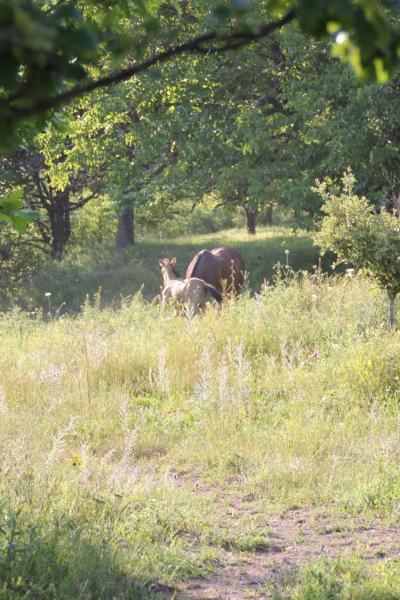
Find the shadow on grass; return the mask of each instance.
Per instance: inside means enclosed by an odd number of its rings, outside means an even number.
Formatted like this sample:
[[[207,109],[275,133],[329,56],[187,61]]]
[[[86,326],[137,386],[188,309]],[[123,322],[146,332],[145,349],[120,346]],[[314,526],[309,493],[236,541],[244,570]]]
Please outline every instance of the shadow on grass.
[[[156,585],[150,586],[146,583],[131,577],[120,568],[106,540],[99,539],[95,542],[85,537],[85,533],[76,528],[55,528],[51,531],[41,530],[38,526],[28,522],[21,523],[18,516],[6,516],[2,514],[0,524],[0,598],[18,600],[29,598],[48,600],[68,600],[72,598],[104,600],[118,599],[131,600],[157,600],[165,597],[164,592],[171,589]]]
[[[290,230],[281,230],[265,230],[255,237],[250,237],[241,232],[229,231],[191,239],[185,238],[170,241],[158,240],[144,242],[123,250],[110,245],[99,245],[86,250],[74,249],[60,262],[48,261],[30,282],[25,282],[12,290],[4,290],[0,295],[0,302],[5,309],[15,304],[27,310],[32,310],[39,307],[54,314],[58,312],[78,312],[88,295],[91,300],[100,291],[102,305],[118,305],[123,297],[135,295],[140,289],[148,300],[160,294],[161,280],[158,263],[160,257],[177,257],[178,272],[184,275],[187,266],[195,254],[204,248],[212,249],[221,245],[232,245],[240,251],[245,261],[250,290],[258,290],[264,281],[272,281],[276,263],[289,264],[294,271],[305,270],[311,272],[319,264],[324,272],[330,272],[333,259],[333,254],[320,258],[318,248],[314,246],[311,235],[305,232],[294,235]]]

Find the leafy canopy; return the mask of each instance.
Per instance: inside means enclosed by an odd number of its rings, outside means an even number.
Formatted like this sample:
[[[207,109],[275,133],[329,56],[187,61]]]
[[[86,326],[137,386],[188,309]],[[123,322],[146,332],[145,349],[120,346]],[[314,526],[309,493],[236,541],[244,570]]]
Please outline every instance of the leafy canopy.
[[[333,36],[337,42],[335,52],[351,63],[360,77],[381,82],[386,80],[398,69],[400,40],[399,27],[389,0],[298,0],[294,2],[279,0],[249,2],[245,0],[168,2],[160,0],[67,0],[2,0],[0,8],[1,49],[0,80],[0,138],[2,151],[9,149],[16,141],[15,134],[39,128],[44,123],[40,116],[44,111],[61,106],[70,100],[90,91],[129,79],[134,75],[182,54],[195,53],[206,56],[237,48],[268,35],[294,19],[303,31],[316,37]]]
[[[282,67],[282,51],[272,60],[263,52],[257,57],[253,51],[266,45],[256,45],[233,56],[229,51],[268,36],[291,21],[296,22],[300,30],[317,38],[335,39],[334,51],[352,64],[361,78],[377,81],[385,81],[398,68],[400,37],[398,19],[389,1],[353,0],[252,0],[202,0],[164,2],[160,0],[2,0],[0,7],[0,152],[7,152],[19,144],[38,143],[37,131],[44,131],[41,144],[53,181],[61,188],[68,184],[68,172],[81,169],[102,175],[101,187],[118,198],[142,195],[144,205],[154,195],[148,184],[159,174],[166,179],[168,195],[174,198],[183,178],[198,182],[193,188],[194,195],[216,188],[232,199],[238,188],[247,203],[262,205],[266,196],[288,195],[309,200],[309,183],[307,175],[323,154],[315,142],[321,132],[311,128],[306,117],[303,126],[290,115],[305,95],[299,92],[292,106],[282,103],[283,87],[291,83],[297,89],[301,81],[310,82],[309,74],[302,74],[303,64],[310,71],[313,45],[320,44],[298,33],[304,51],[297,49],[293,58]],[[292,145],[301,126],[305,131],[297,153],[296,175],[288,178],[284,189],[276,189],[287,161],[294,162]],[[318,113],[314,127],[327,123],[326,138],[333,139],[331,118],[327,112],[324,119]],[[22,228],[21,215],[0,207],[5,220],[16,217]],[[131,83],[132,76],[146,71],[149,75]],[[315,91],[316,97],[322,97],[318,80]],[[304,193],[299,194],[299,181],[303,182]],[[275,55],[272,45],[267,54]],[[233,166],[228,175],[226,165]],[[231,85],[236,77],[239,85]]]
[[[380,287],[386,291],[390,298],[395,298],[400,291],[400,220],[396,215],[383,211],[378,215],[365,197],[360,197],[354,193],[355,179],[350,170],[343,175],[341,190],[329,188],[327,182],[319,182],[316,187],[316,191],[321,194],[325,201],[323,208],[325,214],[320,232],[317,236],[316,243],[324,250],[334,250],[340,262],[349,262],[363,269],[376,280]]]

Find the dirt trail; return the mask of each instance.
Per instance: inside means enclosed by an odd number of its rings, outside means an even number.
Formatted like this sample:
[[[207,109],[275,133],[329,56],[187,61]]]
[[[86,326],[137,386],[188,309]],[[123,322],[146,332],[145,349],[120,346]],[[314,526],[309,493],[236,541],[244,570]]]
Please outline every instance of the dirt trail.
[[[252,553],[226,552],[226,566],[222,569],[206,578],[195,579],[180,585],[176,597],[180,600],[242,600],[249,598],[261,600],[271,598],[274,590],[280,590],[283,581],[296,572],[299,567],[323,557],[334,559],[355,552],[365,561],[377,561],[387,558],[400,558],[400,532],[398,528],[389,526],[379,519],[367,519],[333,515],[327,511],[311,509],[291,509],[265,519],[265,525],[269,533],[268,542],[265,547]]]

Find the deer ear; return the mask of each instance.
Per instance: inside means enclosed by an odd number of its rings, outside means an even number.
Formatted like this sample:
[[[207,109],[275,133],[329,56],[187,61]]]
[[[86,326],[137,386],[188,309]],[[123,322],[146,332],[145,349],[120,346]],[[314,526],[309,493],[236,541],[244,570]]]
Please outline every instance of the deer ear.
[[[170,262],[171,265],[175,265],[176,263],[176,259],[175,257],[171,259]]]
[[[159,265],[160,267],[164,267],[164,263],[165,259],[160,259],[159,261]]]

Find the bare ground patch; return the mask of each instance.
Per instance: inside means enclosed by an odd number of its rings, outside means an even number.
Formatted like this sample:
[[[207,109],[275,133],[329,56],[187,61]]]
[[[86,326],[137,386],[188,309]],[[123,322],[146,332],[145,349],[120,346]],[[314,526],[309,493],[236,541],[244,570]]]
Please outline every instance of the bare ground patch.
[[[247,598],[267,599],[272,597],[274,592],[281,590],[285,582],[296,574],[299,568],[321,558],[335,559],[356,553],[361,560],[368,562],[376,562],[388,558],[400,558],[400,528],[386,524],[382,519],[333,514],[327,509],[305,508],[293,508],[262,518],[261,529],[265,530],[265,542],[256,546],[252,552],[237,551],[234,541],[227,544],[224,554],[223,566],[207,577],[194,579],[179,585],[174,596],[180,600],[243,600]],[[251,497],[237,498],[232,497],[227,501],[231,511],[228,519],[239,535],[241,524],[241,515],[256,514]],[[218,503],[218,494],[215,499]]]

